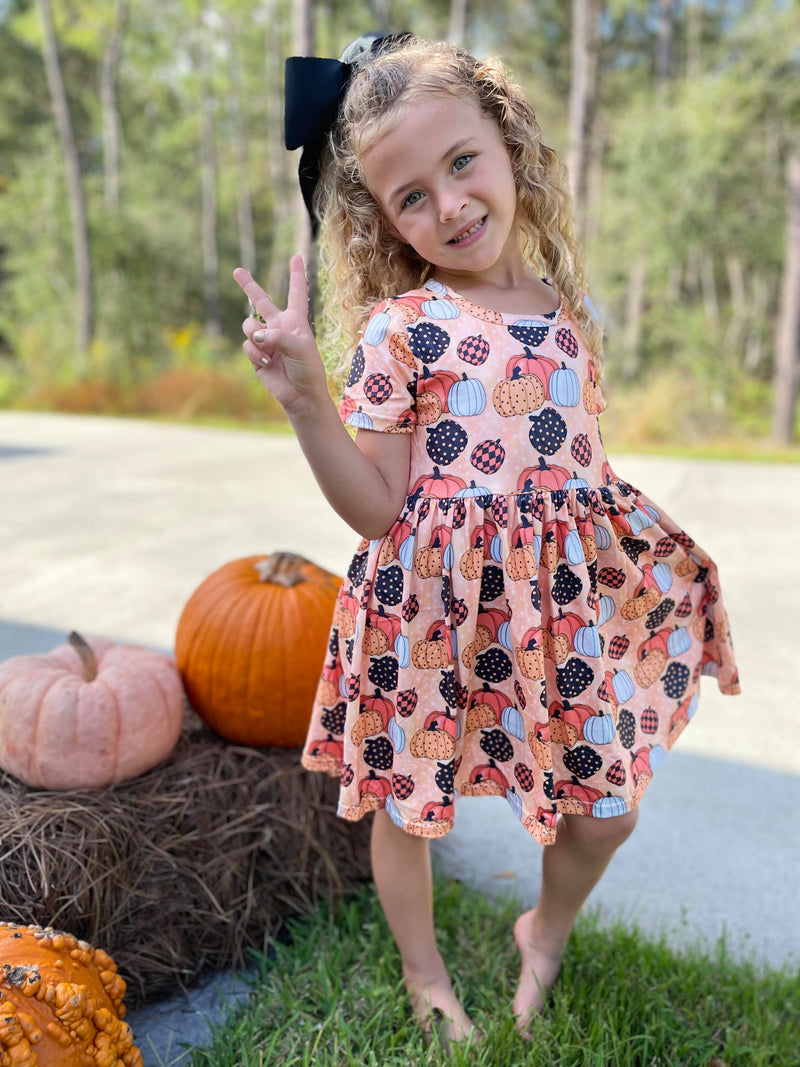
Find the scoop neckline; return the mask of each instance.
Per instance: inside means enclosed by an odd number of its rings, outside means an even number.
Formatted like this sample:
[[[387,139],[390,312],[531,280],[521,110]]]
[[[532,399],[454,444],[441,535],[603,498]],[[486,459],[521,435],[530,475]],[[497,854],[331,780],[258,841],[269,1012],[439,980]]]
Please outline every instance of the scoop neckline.
[[[541,278],[545,283],[551,286],[559,297],[558,307],[551,313],[515,313],[503,312],[477,304],[450,286],[430,278],[423,283],[423,287],[441,296],[439,290],[443,290],[447,295],[456,297],[460,300],[470,305],[478,311],[483,311],[492,315],[499,315],[503,323],[516,323],[522,320],[532,320],[541,321],[548,324],[556,324],[560,318],[563,310],[563,301],[548,278]]]

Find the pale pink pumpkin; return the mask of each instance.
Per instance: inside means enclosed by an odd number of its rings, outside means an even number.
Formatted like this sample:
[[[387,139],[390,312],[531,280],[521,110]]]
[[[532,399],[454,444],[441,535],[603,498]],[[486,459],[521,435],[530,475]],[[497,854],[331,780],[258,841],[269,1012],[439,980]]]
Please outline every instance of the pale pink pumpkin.
[[[167,655],[137,646],[117,644],[106,638],[92,638],[90,644],[74,632],[67,643],[44,655],[20,655],[0,664],[0,767],[30,786],[57,790],[103,788],[135,777],[166,759],[180,735],[183,713],[183,689],[177,667]]]

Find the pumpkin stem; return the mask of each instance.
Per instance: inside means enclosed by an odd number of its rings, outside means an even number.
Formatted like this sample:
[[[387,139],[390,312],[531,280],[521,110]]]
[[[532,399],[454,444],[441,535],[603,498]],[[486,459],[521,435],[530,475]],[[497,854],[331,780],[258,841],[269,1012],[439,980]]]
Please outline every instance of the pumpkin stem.
[[[82,665],[82,676],[84,681],[89,682],[93,681],[97,676],[97,660],[90,646],[81,635],[73,631],[68,635],[68,641],[80,657]]]
[[[286,587],[290,587],[305,581],[301,569],[306,560],[295,553],[282,551],[274,553],[266,559],[258,561],[253,565],[259,574],[259,581],[276,584]]]

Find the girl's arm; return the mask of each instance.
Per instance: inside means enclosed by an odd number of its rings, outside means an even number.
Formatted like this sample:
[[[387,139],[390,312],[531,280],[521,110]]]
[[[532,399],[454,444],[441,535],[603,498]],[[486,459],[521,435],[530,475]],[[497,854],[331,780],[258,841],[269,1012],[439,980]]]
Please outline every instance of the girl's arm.
[[[360,429],[354,441],[346,429],[328,392],[324,367],[308,322],[306,282],[302,257],[292,257],[288,304],[285,311],[280,311],[245,269],[238,268],[233,276],[266,322],[266,326],[249,317],[242,326],[247,338],[242,346],[263,384],[281,402],[321,489],[334,510],[363,537],[374,539],[384,536],[401,511],[406,497],[410,457],[410,436],[405,434],[390,434]]]

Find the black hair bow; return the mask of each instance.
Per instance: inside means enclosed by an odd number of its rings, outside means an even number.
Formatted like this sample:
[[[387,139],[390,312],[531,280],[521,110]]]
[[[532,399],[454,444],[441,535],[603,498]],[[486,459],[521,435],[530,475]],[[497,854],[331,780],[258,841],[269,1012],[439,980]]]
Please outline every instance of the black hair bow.
[[[411,38],[409,33],[388,34],[367,33],[348,45],[340,60],[312,57],[288,57],[285,63],[285,108],[284,123],[286,148],[290,150],[303,147],[298,173],[302,195],[310,216],[312,229],[316,237],[319,220],[313,204],[314,193],[320,179],[321,161],[328,134],[336,121],[341,101],[351,76],[371,58],[398,45]]]

